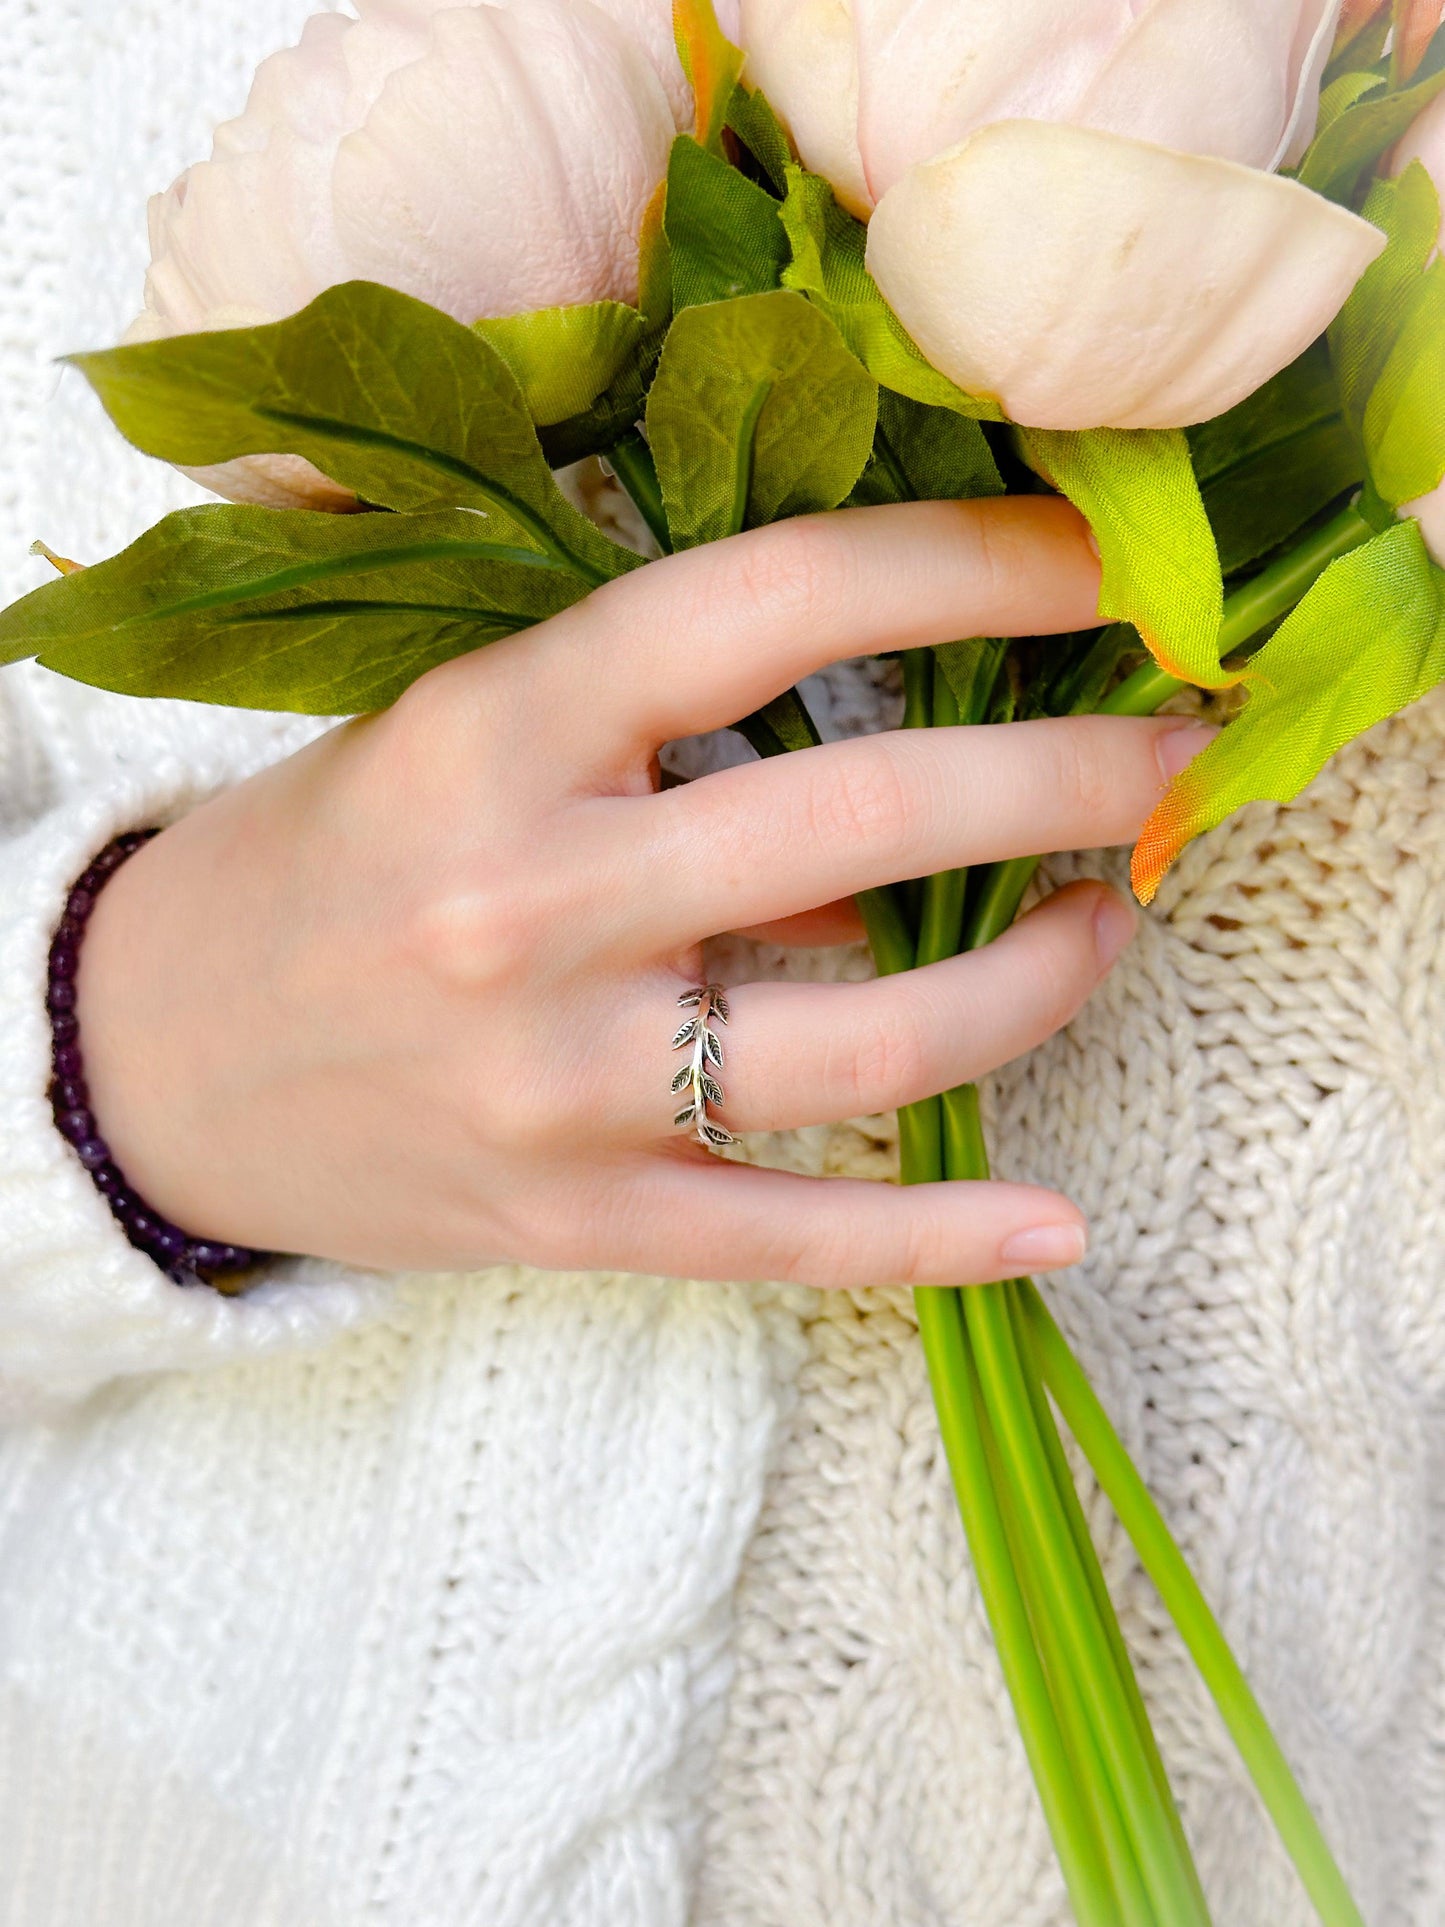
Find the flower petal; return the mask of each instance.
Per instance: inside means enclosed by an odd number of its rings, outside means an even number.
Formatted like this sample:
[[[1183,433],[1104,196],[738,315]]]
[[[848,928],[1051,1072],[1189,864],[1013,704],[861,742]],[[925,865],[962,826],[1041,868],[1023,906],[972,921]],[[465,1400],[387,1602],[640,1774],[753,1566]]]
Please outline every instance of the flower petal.
[[[1274,170],[1302,128],[1307,143],[1317,114],[1319,82],[1342,0],[1154,0],[1091,82],[1077,110],[1066,116],[1081,124],[1182,150]]]
[[[847,0],[741,0],[740,19],[741,43],[746,51],[745,78],[761,90],[788,130],[806,167],[828,179],[843,206],[865,220],[873,205],[857,143],[858,77],[853,30]]]
[[[911,166],[961,142],[986,123],[1009,118],[1071,120],[1094,77],[1128,35],[1147,0],[1046,0],[861,0],[852,0],[859,77],[858,140],[872,200],[880,198]]]
[[[1214,416],[1249,394],[1317,337],[1385,241],[1377,229],[1297,184],[1220,160],[1196,157],[1078,127],[1017,121],[987,127],[963,145],[914,168],[882,199],[870,225],[866,262],[895,312],[933,364],[967,391],[995,396],[1017,422],[1051,428],[1180,426]]]
[[[463,320],[606,298],[631,301],[637,292],[639,226],[649,198],[665,172],[676,121],[646,52],[597,8],[552,0],[511,0],[511,4],[452,7],[432,15],[428,53],[390,75],[363,127],[340,143],[333,176],[335,221],[350,273],[398,287]]]

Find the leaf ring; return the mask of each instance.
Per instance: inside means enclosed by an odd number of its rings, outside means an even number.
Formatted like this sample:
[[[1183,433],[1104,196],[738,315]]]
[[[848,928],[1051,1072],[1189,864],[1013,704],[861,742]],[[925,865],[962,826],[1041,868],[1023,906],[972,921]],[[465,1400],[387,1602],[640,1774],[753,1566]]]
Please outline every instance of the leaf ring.
[[[670,1090],[675,1097],[687,1087],[688,1100],[674,1117],[674,1127],[693,1126],[700,1141],[715,1149],[738,1141],[709,1114],[708,1106],[722,1106],[725,1094],[713,1071],[723,1068],[723,1050],[711,1020],[727,1025],[730,1014],[726,994],[721,984],[709,983],[689,988],[677,998],[678,1005],[693,1011],[679,1026],[670,1043],[674,1051],[691,1045],[690,1058],[673,1076]]]

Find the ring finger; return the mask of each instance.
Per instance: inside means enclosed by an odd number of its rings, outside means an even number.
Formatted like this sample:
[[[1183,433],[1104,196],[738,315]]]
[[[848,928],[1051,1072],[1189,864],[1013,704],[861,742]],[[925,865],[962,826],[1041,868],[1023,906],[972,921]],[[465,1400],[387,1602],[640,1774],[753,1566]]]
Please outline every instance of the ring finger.
[[[879,1113],[969,1082],[1033,1048],[1070,1020],[1123,950],[1135,928],[1134,912],[1111,890],[1092,881],[1064,888],[983,950],[877,980],[851,984],[745,983],[728,989],[729,1021],[719,1034],[725,1061],[711,1070],[724,1095],[709,1111],[729,1131],[777,1130]],[[669,1134],[676,1105],[665,1078],[682,1064],[682,1052],[669,1061],[661,1040],[637,1050],[635,1062],[656,1065],[655,1084],[640,1093],[644,1114],[637,1119],[645,1135]]]

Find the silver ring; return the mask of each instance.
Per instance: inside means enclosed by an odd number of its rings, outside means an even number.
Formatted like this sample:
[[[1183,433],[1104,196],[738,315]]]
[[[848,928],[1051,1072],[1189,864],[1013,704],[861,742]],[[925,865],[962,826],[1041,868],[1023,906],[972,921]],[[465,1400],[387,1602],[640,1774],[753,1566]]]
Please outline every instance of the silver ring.
[[[671,1042],[673,1051],[691,1045],[690,1060],[674,1074],[670,1088],[674,1097],[689,1086],[689,1100],[674,1116],[674,1127],[693,1126],[700,1141],[711,1147],[721,1147],[736,1143],[736,1138],[708,1114],[708,1105],[722,1106],[725,1094],[712,1069],[722,1069],[723,1055],[721,1044],[710,1023],[710,1018],[726,1025],[730,1014],[725,991],[720,984],[709,983],[691,988],[677,998],[678,1005],[694,1011],[676,1030]]]

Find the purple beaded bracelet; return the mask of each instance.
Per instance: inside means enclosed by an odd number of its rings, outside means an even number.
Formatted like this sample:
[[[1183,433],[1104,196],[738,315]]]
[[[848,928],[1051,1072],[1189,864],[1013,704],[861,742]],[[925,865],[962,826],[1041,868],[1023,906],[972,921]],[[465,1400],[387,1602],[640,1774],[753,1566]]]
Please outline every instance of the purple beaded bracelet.
[[[119,835],[95,858],[71,890],[49,952],[48,1003],[53,1042],[51,1098],[57,1127],[73,1148],[133,1246],[148,1254],[177,1284],[209,1283],[224,1291],[233,1275],[258,1263],[263,1254],[244,1247],[193,1238],[152,1210],[130,1187],[112,1157],[91,1110],[80,1045],[75,981],[83,932],[101,887],[132,854],[159,831],[154,828]]]

